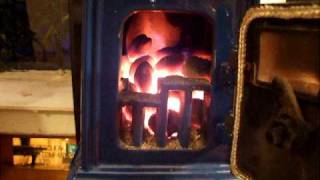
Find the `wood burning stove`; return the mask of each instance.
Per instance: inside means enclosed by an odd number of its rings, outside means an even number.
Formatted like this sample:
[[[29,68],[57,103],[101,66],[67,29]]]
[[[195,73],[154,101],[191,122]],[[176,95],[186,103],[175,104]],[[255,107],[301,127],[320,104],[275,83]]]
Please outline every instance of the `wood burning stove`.
[[[284,179],[316,177],[318,163],[312,160],[319,158],[319,143],[314,142],[319,135],[319,69],[315,68],[319,63],[319,26],[319,6],[263,6],[248,10],[240,30],[241,17],[251,4],[247,1],[235,0],[224,1],[203,0],[88,0],[84,3],[83,50],[81,100],[81,136],[80,147],[72,165],[70,179],[121,179],[128,178],[139,179],[146,178],[167,179],[232,179],[229,168],[229,156],[234,174],[241,178],[276,179]],[[233,126],[233,107],[235,107],[235,120],[232,151],[230,156],[230,139]],[[238,73],[235,97],[237,102],[233,103],[235,77]],[[239,59],[237,60],[238,35],[240,28]],[[294,165],[285,167],[292,159],[296,161]],[[288,53],[298,46],[300,51]]]
[[[128,177],[143,178],[232,178],[229,168],[230,132],[226,127],[225,122],[232,112],[234,73],[236,58],[236,33],[242,13],[247,7],[248,3],[244,2],[230,1],[224,2],[209,0],[178,0],[174,1],[160,0],[103,0],[99,1],[89,0],[84,3],[83,58],[82,67],[81,138],[80,147],[74,162],[70,177],[75,179],[90,178],[124,178]]]

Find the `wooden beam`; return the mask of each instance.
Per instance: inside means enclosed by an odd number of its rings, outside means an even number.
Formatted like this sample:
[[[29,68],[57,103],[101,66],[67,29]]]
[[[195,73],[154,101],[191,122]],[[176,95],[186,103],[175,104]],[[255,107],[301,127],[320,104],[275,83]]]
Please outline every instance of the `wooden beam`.
[[[13,151],[12,138],[11,136],[1,135],[0,136],[0,178],[3,175],[5,166],[12,166],[13,164]]]

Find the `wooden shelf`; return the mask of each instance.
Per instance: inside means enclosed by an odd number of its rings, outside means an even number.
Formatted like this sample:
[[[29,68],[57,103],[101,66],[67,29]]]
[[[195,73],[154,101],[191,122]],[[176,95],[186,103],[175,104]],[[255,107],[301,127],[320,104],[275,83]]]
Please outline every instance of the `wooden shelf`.
[[[0,125],[0,134],[20,135],[43,136],[71,136],[75,136],[75,131],[73,109],[71,71],[14,71],[12,72],[8,72],[0,73]]]

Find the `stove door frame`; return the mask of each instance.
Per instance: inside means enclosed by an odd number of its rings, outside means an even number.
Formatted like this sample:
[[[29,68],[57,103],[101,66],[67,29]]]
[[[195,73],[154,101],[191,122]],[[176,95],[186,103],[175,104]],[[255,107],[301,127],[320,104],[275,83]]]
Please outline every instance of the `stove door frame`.
[[[226,8],[218,9],[220,18],[217,20],[216,4],[211,1],[182,0],[176,1],[160,0],[156,1],[138,0],[109,0],[92,1],[89,0],[85,2],[84,24],[83,33],[84,37],[82,70],[81,131],[81,168],[87,169],[100,164],[172,164],[227,162],[229,158],[229,152],[222,157],[214,149],[217,144],[215,143],[216,137],[210,136],[206,148],[200,151],[180,150],[176,151],[168,150],[162,150],[158,151],[152,150],[144,151],[134,150],[126,150],[119,147],[119,134],[117,118],[118,77],[121,52],[122,28],[127,17],[136,10],[158,10],[177,11],[195,13],[208,17],[213,21],[214,37],[214,63],[215,61],[213,82],[216,82],[212,89],[212,97],[219,106],[213,105],[211,111],[211,121],[208,129],[213,135],[216,130],[217,122],[223,123],[224,119],[229,113],[232,108],[233,90],[233,85],[230,92],[230,84],[226,83],[233,79],[232,73],[224,71],[225,66],[230,66],[226,62],[228,59],[235,43],[229,38],[233,36],[231,17],[228,14]],[[225,74],[229,78],[221,78]],[[104,56],[107,52],[108,56]],[[227,94],[225,90],[229,90]]]

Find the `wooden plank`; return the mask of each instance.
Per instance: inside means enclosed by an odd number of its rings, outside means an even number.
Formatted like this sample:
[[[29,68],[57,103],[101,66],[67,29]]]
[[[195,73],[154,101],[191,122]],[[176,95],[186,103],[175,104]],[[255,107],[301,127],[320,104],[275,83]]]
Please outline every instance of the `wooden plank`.
[[[0,134],[15,135],[39,136],[56,137],[60,137],[64,136],[71,137],[75,136],[75,132],[74,117],[72,112],[46,111],[37,111],[39,112],[34,111],[16,110],[0,110]]]
[[[67,71],[63,73],[60,71],[19,71],[15,72],[8,72],[0,73],[0,134],[15,135],[50,136],[75,136],[75,130],[73,108],[73,102],[71,76],[71,72]]]
[[[0,180],[22,180],[20,179],[27,180],[66,180],[68,175],[68,171],[60,170],[42,170],[25,167],[4,167],[4,173],[1,175],[0,173]]]
[[[4,72],[0,73],[0,109],[19,110],[37,110],[68,111],[73,112],[72,84],[71,77],[71,71],[65,71],[64,73],[61,71],[16,71],[14,72]]]
[[[260,4],[277,4],[286,3],[286,0],[260,0]]]

